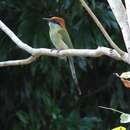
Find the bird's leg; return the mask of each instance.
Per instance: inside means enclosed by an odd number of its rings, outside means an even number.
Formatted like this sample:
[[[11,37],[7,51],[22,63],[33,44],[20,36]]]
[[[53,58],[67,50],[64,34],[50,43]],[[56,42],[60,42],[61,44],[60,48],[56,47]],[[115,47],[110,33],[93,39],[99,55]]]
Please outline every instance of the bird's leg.
[[[61,48],[59,49],[57,49],[57,53],[58,53],[63,50],[65,49]]]
[[[64,56],[59,56],[60,59],[64,59],[66,62],[67,58]],[[61,48],[57,49],[57,55],[60,51],[64,50],[64,48]]]

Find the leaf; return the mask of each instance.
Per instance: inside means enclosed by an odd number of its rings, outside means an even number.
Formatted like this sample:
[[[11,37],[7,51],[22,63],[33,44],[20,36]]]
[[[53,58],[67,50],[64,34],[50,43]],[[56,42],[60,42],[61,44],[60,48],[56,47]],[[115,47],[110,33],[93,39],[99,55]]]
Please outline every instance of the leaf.
[[[29,117],[27,113],[22,111],[21,111],[17,112],[17,114],[18,118],[23,122],[21,123],[28,124],[29,120]]]
[[[127,72],[124,72],[120,75],[116,73],[116,76],[120,78],[126,88],[130,88],[130,81],[126,79],[130,79],[130,71]]]
[[[121,126],[117,127],[112,129],[113,130],[126,130],[126,128]]]
[[[130,88],[130,81],[129,80],[121,79],[121,80],[126,88]]]
[[[129,123],[130,121],[130,114],[124,113],[120,115],[120,123]]]
[[[125,113],[116,109],[102,106],[97,106],[103,109],[114,111],[118,113],[121,113],[120,118],[120,123],[129,123],[130,121],[130,114]],[[115,130],[116,130],[116,129],[115,128]]]
[[[126,72],[124,72],[120,75],[120,79],[121,78],[127,79],[130,78],[130,71]]]

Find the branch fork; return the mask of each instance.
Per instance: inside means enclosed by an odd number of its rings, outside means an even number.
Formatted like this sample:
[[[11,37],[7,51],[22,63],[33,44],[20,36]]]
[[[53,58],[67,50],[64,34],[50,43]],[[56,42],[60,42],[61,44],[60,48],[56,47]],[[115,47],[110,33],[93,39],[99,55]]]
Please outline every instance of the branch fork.
[[[71,49],[61,50],[61,51],[57,53],[57,50],[55,50],[51,51],[51,49],[43,48],[33,48],[27,44],[21,41],[5,24],[0,20],[0,28],[10,38],[18,47],[27,52],[31,55],[31,56],[25,59],[16,60],[4,61],[0,62],[0,67],[10,66],[23,65],[29,64],[33,62],[38,58],[43,55],[51,56],[56,57],[69,56],[73,56],[92,57],[100,57],[104,55],[105,55],[116,60],[120,60],[127,63],[128,64],[130,64],[130,12],[130,7],[128,6],[127,5],[130,5],[130,1],[129,0],[125,0],[126,3],[126,10],[121,0],[107,0],[118,22],[122,32],[124,40],[127,50],[127,52],[125,52],[118,47],[113,41],[110,37],[109,35],[98,19],[91,10],[84,0],[79,0],[85,9],[93,19],[107,40],[110,45],[111,45],[113,49],[105,47],[99,47],[96,49]],[[120,7],[120,11],[118,10]],[[127,10],[127,14],[126,12]]]

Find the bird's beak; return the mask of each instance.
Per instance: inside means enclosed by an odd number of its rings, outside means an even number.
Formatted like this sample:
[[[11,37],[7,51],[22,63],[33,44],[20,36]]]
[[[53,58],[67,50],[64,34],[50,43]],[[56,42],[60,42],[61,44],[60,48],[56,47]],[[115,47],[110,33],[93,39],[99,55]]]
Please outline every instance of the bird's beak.
[[[48,21],[51,19],[49,18],[42,18],[43,20]]]

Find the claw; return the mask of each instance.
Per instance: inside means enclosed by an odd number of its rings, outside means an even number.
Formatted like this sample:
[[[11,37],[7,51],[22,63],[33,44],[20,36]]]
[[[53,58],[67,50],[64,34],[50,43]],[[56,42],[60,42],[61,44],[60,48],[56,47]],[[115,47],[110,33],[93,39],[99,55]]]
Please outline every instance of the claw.
[[[59,49],[57,49],[57,53],[58,53],[63,50],[65,49],[61,48]]]
[[[58,49],[54,48],[50,50],[52,51],[50,52],[54,52],[53,51]]]

